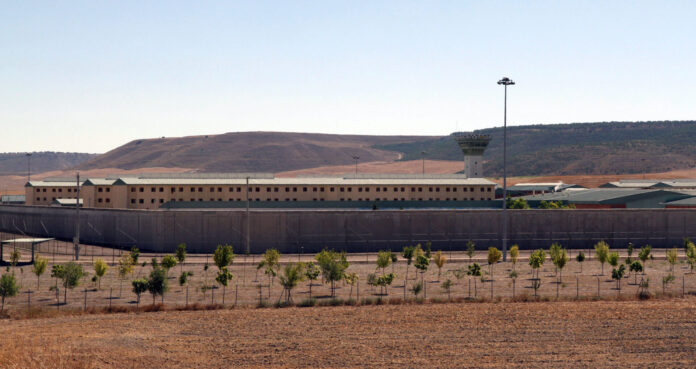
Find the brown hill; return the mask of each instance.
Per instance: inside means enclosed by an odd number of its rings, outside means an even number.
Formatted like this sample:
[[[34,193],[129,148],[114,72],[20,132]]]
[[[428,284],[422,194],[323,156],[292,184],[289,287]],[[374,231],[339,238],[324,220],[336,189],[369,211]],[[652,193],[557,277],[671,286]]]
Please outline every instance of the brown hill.
[[[275,172],[334,165],[345,165],[354,163],[353,155],[358,155],[360,162],[391,161],[398,160],[401,155],[397,152],[374,148],[373,145],[384,145],[419,141],[432,139],[432,136],[382,136],[265,132],[241,132],[215,135],[136,140],[99,156],[79,166],[82,169],[109,168],[134,169],[145,167],[168,167],[191,168],[204,172],[227,172],[242,171]]]

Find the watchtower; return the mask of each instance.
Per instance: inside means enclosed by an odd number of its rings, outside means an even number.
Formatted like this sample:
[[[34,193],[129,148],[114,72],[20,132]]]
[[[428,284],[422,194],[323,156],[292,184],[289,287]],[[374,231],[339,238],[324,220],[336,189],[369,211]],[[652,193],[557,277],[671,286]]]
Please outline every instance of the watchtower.
[[[464,155],[465,167],[465,173],[468,178],[479,178],[483,177],[482,164],[482,156],[491,139],[491,135],[487,135],[468,133],[455,133],[454,137],[462,151]]]

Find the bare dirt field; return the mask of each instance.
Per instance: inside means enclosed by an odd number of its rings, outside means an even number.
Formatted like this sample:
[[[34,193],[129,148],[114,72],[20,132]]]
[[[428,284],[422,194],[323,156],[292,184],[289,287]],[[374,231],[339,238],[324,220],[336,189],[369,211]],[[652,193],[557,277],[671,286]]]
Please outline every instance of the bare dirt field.
[[[0,366],[4,368],[224,368],[281,368],[285,367],[324,368],[392,367],[397,368],[523,367],[531,368],[586,367],[694,367],[696,363],[696,322],[694,318],[696,297],[683,299],[638,301],[626,301],[442,304],[243,309],[71,316],[58,318],[5,321],[0,325]]]

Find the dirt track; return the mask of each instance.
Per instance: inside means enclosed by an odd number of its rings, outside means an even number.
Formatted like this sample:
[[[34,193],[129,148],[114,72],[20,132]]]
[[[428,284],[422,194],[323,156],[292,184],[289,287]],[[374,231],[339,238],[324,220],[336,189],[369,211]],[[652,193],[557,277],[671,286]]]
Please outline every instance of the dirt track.
[[[0,327],[0,366],[37,367],[43,366],[118,368],[127,367],[212,368],[225,367],[531,367],[693,367],[696,363],[696,324],[694,317],[696,297],[671,301],[504,303],[410,305],[232,310],[99,315],[13,321],[4,322]]]

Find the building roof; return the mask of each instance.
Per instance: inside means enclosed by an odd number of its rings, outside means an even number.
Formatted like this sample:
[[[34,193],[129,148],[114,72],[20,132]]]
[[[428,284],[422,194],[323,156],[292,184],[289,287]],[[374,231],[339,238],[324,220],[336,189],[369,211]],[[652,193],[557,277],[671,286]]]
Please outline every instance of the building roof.
[[[76,187],[76,180],[70,181],[49,181],[33,180],[26,183],[24,187]],[[85,182],[82,180],[81,185]]]
[[[692,197],[691,197],[674,201],[670,201],[662,203],[661,202],[662,205],[671,206],[682,206],[687,207],[696,206],[696,196]]]
[[[76,198],[59,198],[57,199],[52,201],[51,205],[70,206],[75,206],[76,202]],[[80,205],[84,204],[83,203],[83,198],[79,200]]]
[[[54,240],[54,238],[18,238],[14,239],[10,239],[1,241],[2,244],[14,244],[19,243],[38,244],[49,241]]]
[[[677,198],[682,197],[682,198],[694,196],[693,193],[682,191],[670,191],[655,189],[621,189],[601,188],[599,189],[591,189],[551,193],[527,196],[523,197],[526,201],[565,201],[576,204],[619,204],[646,198],[668,195],[672,195]]]
[[[84,187],[85,186],[106,186],[113,185],[116,180],[117,179],[97,178],[90,178],[83,182]]]
[[[495,183],[483,178],[438,178],[418,177],[397,179],[391,178],[356,178],[356,179],[337,177],[304,177],[300,178],[284,178],[252,179],[248,180],[250,185],[278,185],[276,186],[331,185],[337,186],[346,185],[495,185]],[[124,177],[115,181],[113,185],[230,185],[246,185],[246,178],[241,178],[216,179],[210,178],[134,178]]]
[[[648,188],[658,183],[658,180],[623,180],[619,181],[615,181],[606,183],[599,186],[599,188]]]

